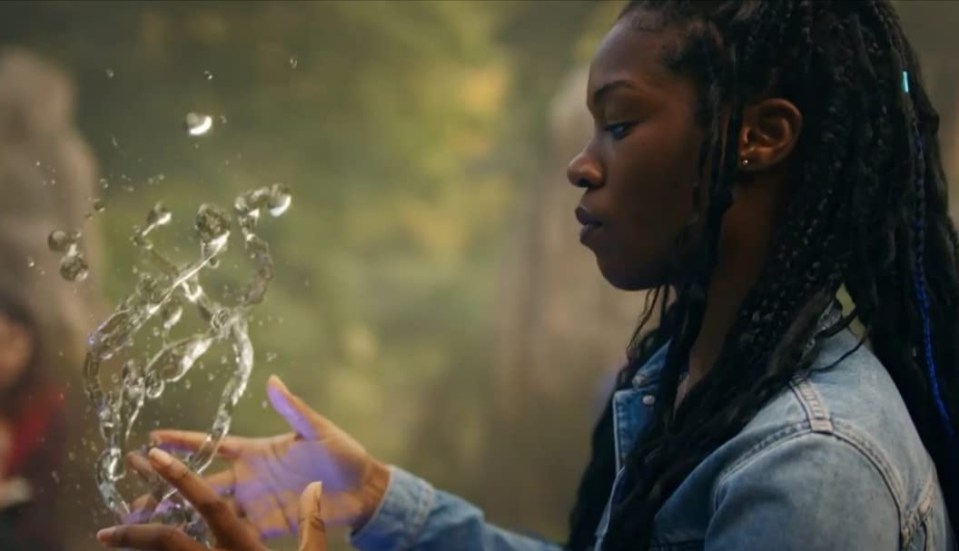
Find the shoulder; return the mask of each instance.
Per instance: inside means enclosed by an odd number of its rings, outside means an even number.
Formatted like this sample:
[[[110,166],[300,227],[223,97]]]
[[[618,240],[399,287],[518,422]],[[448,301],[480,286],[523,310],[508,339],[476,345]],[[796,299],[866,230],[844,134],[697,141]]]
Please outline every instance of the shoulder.
[[[861,504],[868,494],[872,506],[877,506],[876,500],[888,503],[895,512],[903,537],[907,539],[914,528],[940,499],[934,464],[925,449],[898,390],[882,364],[851,332],[843,332],[823,343],[809,372],[793,379],[785,390],[767,404],[743,430],[727,444],[730,449],[714,487],[716,500],[732,487],[753,484],[756,477],[792,487],[795,500],[805,495],[818,501],[832,495],[839,500],[852,496]]]

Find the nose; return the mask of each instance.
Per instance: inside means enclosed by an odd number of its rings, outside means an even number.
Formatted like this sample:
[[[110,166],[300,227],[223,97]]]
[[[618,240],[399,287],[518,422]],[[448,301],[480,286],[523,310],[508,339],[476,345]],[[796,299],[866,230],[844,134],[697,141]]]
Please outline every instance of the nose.
[[[567,167],[567,177],[569,181],[573,186],[586,189],[595,188],[601,186],[603,181],[603,174],[600,165],[588,152],[588,147],[571,160]]]

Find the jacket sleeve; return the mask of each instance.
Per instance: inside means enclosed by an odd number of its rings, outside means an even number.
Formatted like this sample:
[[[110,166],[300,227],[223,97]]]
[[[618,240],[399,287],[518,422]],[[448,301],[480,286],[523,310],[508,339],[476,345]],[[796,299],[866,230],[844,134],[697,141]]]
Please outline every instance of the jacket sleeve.
[[[805,433],[769,445],[733,467],[719,479],[713,502],[714,511],[707,529],[705,551],[737,551],[758,549],[835,551],[899,549],[900,522],[896,502],[886,480],[874,462],[852,443],[831,434]]]
[[[455,549],[459,551],[560,551],[563,547],[533,537],[510,532],[487,523],[481,510],[469,503],[446,492],[435,490],[429,483],[395,467],[391,467],[390,481],[385,495],[377,511],[364,527],[350,535],[350,544],[363,551],[426,551]]]

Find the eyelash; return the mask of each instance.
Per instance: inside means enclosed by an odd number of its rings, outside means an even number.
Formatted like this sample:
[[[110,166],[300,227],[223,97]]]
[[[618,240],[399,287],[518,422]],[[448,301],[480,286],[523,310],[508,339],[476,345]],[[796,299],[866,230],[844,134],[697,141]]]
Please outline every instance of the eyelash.
[[[607,132],[612,136],[614,140],[618,141],[624,138],[628,135],[628,131],[633,127],[635,123],[627,122],[629,123],[619,123],[607,125],[604,129]]]

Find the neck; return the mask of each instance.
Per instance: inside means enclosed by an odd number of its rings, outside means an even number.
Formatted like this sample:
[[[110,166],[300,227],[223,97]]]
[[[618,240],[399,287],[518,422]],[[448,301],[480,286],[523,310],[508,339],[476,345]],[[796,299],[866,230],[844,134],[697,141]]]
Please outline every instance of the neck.
[[[724,218],[716,264],[707,292],[707,301],[698,335],[690,349],[687,381],[683,386],[686,391],[691,388],[709,372],[720,354],[722,347],[747,295],[758,280],[767,258],[775,228],[776,194],[760,188],[752,193],[743,193]],[[681,401],[682,396],[677,396],[676,405]]]
[[[761,264],[754,267],[745,265],[742,260],[738,262],[723,262],[716,266],[708,290],[708,299],[698,335],[690,350],[688,370],[689,387],[706,375],[718,357],[728,333],[736,318],[746,296],[758,277]],[[743,272],[746,267],[752,268],[749,274]]]

